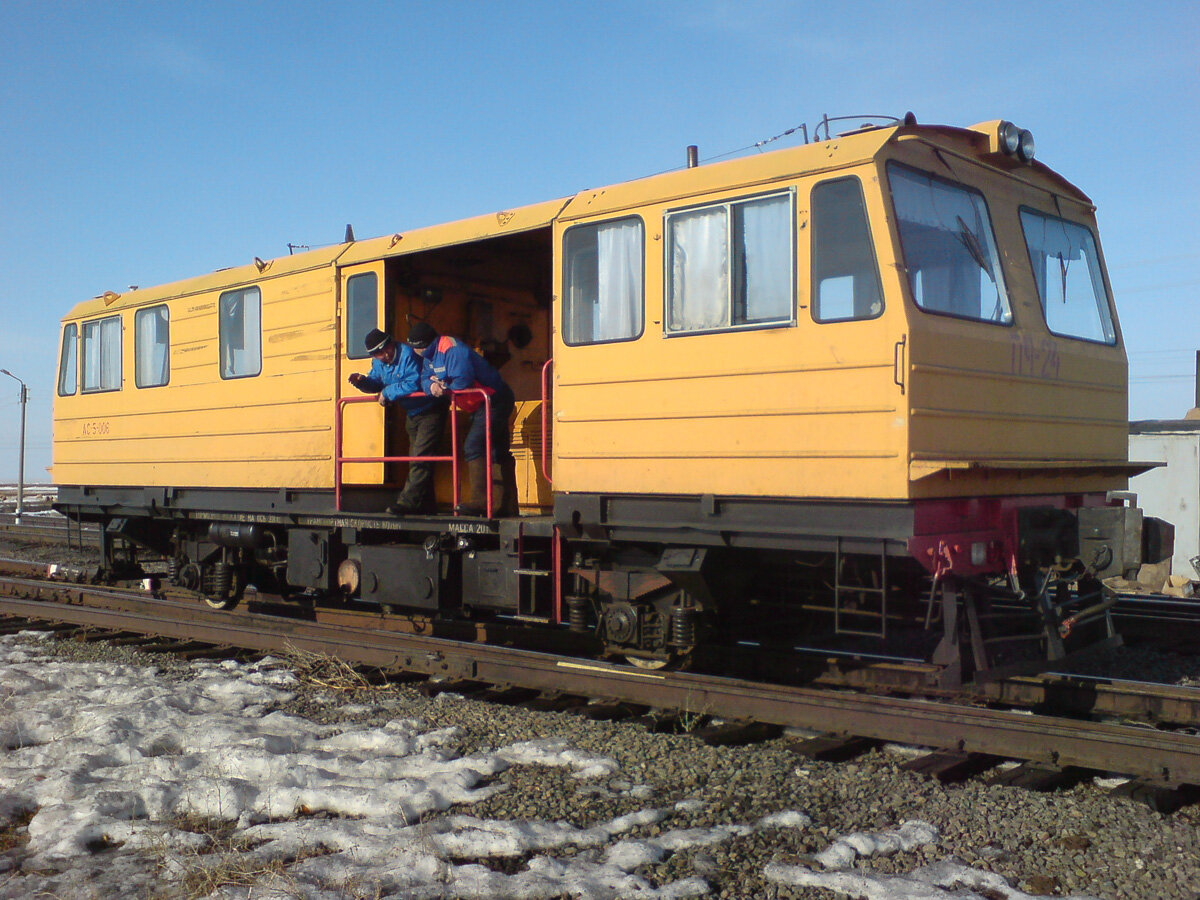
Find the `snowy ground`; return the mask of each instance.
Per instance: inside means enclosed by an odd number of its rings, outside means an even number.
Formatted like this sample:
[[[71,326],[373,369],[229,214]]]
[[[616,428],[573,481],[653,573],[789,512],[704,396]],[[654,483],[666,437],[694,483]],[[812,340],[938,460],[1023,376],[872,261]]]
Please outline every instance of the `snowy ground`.
[[[654,886],[636,870],[686,848],[712,847],[741,834],[810,827],[803,808],[752,821],[706,829],[672,828],[671,819],[696,800],[655,806],[652,787],[625,781],[615,761],[548,740],[504,744],[467,756],[453,752],[453,731],[410,719],[396,719],[379,728],[356,724],[322,725],[275,709],[296,687],[292,671],[278,663],[194,663],[190,679],[165,678],[152,669],[123,664],[65,661],[40,651],[45,635],[0,636],[0,849],[0,897],[211,897],[226,900],[333,900],[337,898],[674,898],[706,895],[710,885],[698,876]],[[873,833],[846,834],[813,859],[780,859],[764,867],[763,876],[790,897],[790,886],[808,886],[872,900],[1020,900],[1030,897],[991,873],[969,868],[938,852],[939,833],[929,824],[911,820]],[[504,789],[503,772],[529,765],[564,767],[582,787],[601,779],[645,803],[638,811],[583,829],[562,821],[487,820],[470,815],[471,805]],[[885,875],[855,866],[862,858],[917,847],[935,862],[905,876]]]

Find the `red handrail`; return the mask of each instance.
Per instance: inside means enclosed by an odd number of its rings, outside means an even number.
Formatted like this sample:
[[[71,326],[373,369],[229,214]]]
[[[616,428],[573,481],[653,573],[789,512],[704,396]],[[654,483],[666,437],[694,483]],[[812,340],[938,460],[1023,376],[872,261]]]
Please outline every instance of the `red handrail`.
[[[549,445],[548,432],[548,423],[547,419],[550,408],[549,374],[553,363],[553,358],[549,358],[542,367],[541,378],[542,405],[541,414],[541,459],[543,476],[548,484],[552,484],[552,480],[547,457]]]
[[[378,395],[339,398],[335,426],[335,510],[342,512],[342,467],[348,463],[425,462],[452,462],[452,501],[455,508],[459,507],[459,458],[460,450],[457,438],[457,419],[451,406],[451,441],[452,453],[448,456],[405,456],[343,457],[344,420],[344,410],[347,405],[361,403],[378,402]],[[486,420],[490,425],[485,430],[485,458],[488,462],[485,471],[486,518],[491,518],[493,513],[493,498],[491,474],[492,449],[490,396],[487,391],[478,387],[448,392],[451,397],[461,394],[479,394],[483,397]],[[424,393],[417,392],[407,396],[414,397],[427,397]]]

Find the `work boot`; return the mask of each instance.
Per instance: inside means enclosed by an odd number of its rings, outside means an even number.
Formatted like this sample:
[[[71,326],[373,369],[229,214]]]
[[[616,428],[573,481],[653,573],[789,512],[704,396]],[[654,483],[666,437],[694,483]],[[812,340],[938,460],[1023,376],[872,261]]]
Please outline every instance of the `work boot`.
[[[423,511],[419,504],[412,503],[402,496],[399,496],[395,502],[386,508],[386,512],[391,515],[397,516],[414,515]]]
[[[496,517],[515,517],[519,515],[519,502],[516,478],[516,462],[512,457],[508,457],[499,463],[493,466],[493,499]]]
[[[459,515],[482,516],[486,514],[485,480],[488,476],[487,460],[483,457],[465,461],[468,477],[468,489],[466,495],[455,509],[455,513]]]

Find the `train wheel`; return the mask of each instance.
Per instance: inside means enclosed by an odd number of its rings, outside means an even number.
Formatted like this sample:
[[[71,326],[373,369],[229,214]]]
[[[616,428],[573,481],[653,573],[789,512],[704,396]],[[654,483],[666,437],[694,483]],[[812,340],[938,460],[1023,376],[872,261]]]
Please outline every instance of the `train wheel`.
[[[672,671],[684,671],[688,669],[692,661],[691,652],[677,652],[671,651],[669,657],[656,657],[636,656],[632,654],[627,654],[623,657],[627,663],[636,668],[651,671],[667,670]]]
[[[209,590],[215,589],[213,594],[207,593],[202,594],[205,603],[211,608],[223,610],[230,610],[238,605],[245,585],[245,578],[241,570],[235,566],[223,564],[216,567],[215,576]]]
[[[631,655],[626,655],[625,660],[631,665],[637,668],[647,670],[660,670],[666,668],[671,664],[672,660],[668,659],[648,658]]]

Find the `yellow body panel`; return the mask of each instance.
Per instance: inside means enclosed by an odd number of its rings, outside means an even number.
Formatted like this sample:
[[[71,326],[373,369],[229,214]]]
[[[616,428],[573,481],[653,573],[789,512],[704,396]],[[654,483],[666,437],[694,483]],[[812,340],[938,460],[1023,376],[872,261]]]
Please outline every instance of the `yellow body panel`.
[[[120,313],[122,321],[123,386],[121,390],[56,397],[54,479],[68,484],[215,485],[234,487],[310,486],[330,484],[333,443],[332,401],[335,370],[333,287],[334,270],[324,267],[257,281],[262,295],[262,372],[258,377],[220,379],[215,315],[220,289],[194,289],[169,299],[151,291],[147,303],[113,305],[104,314]],[[135,309],[164,302],[169,307],[172,352],[169,384],[140,390],[133,386]]]

